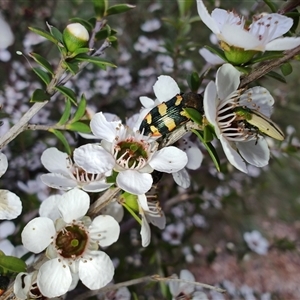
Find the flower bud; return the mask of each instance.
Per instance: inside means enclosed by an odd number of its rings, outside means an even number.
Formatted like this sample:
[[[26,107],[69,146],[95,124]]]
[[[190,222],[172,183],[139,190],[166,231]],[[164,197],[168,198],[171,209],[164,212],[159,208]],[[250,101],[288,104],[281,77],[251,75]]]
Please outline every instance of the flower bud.
[[[71,53],[80,48],[84,48],[88,46],[89,36],[89,34],[87,30],[84,26],[79,23],[74,23],[70,24],[64,29],[63,34],[63,40],[65,45],[67,49]]]

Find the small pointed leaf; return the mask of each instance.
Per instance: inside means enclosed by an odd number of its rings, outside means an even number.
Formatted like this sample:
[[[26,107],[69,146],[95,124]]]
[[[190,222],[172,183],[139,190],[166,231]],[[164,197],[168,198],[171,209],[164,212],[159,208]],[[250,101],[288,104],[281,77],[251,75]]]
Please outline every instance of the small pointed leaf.
[[[105,66],[116,67],[114,64],[104,59],[98,57],[90,56],[85,54],[81,54],[76,57],[76,60],[89,62],[101,67]]]
[[[42,36],[48,40],[52,42],[57,45],[60,41],[54,37],[51,33],[48,32],[43,29],[38,28],[34,27],[29,27],[30,30],[39,35]]]
[[[71,124],[67,124],[66,129],[78,132],[85,133],[91,133],[91,131],[90,127],[86,124],[82,122],[75,122]]]
[[[70,62],[64,61],[64,63],[67,69],[74,75],[76,75],[79,70],[79,67],[77,62]]]
[[[287,76],[291,74],[293,70],[293,69],[292,65],[288,62],[280,66],[281,71],[284,76]]]
[[[60,42],[62,42],[63,41],[62,34],[57,28],[47,23],[46,23],[49,29],[49,30],[54,37]]]
[[[197,72],[192,72],[194,73],[188,74],[187,79],[187,80],[189,87],[190,88],[192,92],[197,92],[200,86],[200,80],[199,76]]]
[[[1,255],[0,258],[0,269],[3,270],[3,273],[6,274],[16,273],[25,272],[27,267],[25,262],[22,259],[12,256]]]
[[[29,53],[30,58],[31,57],[39,64],[51,74],[54,75],[51,64],[43,57],[40,55],[36,53]]]
[[[65,148],[67,154],[70,155],[71,155],[71,149],[66,138],[65,137],[59,130],[53,129],[52,128],[48,130],[50,131],[48,132],[51,132],[61,141]]]
[[[71,100],[74,105],[77,106],[77,98],[73,90],[71,90],[71,89],[64,86],[56,86],[55,89],[61,93],[66,97]]]
[[[49,84],[51,80],[49,74],[40,68],[38,67],[36,67],[32,69],[41,80],[47,85]]]
[[[201,113],[197,110],[193,108],[187,108],[189,107],[183,109],[188,113],[188,114],[192,121],[196,123],[197,124],[202,125],[203,121],[202,122],[203,117]]]
[[[84,116],[86,109],[86,99],[84,95],[82,95],[81,99],[78,105],[77,111],[75,113],[73,117],[70,121],[70,123],[73,123],[78,121]]]
[[[98,19],[102,19],[102,18],[106,13],[106,12],[108,5],[108,0],[92,0],[94,5],[94,9],[97,17]]]
[[[118,14],[126,12],[136,7],[134,5],[126,4],[116,4],[118,5],[114,5],[108,8],[106,12],[106,16],[112,15],[114,14]]]
[[[269,77],[270,77],[284,83],[286,83],[286,79],[281,75],[277,73],[274,71],[271,71],[265,75]]]
[[[44,90],[40,89],[36,89],[33,93],[31,97],[30,102],[42,102],[47,101],[51,98],[50,97]]]
[[[89,48],[80,48],[76,49],[73,53],[72,51],[72,55],[70,56],[71,58],[75,57],[80,54],[87,53],[92,49]]]
[[[56,124],[58,125],[62,125],[66,124],[69,119],[71,111],[71,102],[68,97],[66,103],[66,105],[63,113],[58,123]]]
[[[217,170],[220,172],[220,167],[221,167],[219,158],[215,149],[211,143],[205,141],[203,135],[200,131],[194,130],[190,130],[195,134],[196,134],[207,150],[213,161]]]

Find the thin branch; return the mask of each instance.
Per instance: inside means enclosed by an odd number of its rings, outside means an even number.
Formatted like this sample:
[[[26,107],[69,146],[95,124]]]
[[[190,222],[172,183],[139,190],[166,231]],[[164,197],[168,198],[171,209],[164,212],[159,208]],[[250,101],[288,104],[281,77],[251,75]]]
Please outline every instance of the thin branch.
[[[103,294],[113,290],[116,290],[123,287],[126,287],[142,283],[154,281],[155,282],[169,282],[173,281],[174,282],[185,283],[197,286],[208,289],[213,290],[220,293],[226,293],[226,290],[206,284],[197,282],[188,281],[180,279],[175,275],[173,275],[169,277],[162,277],[159,275],[153,275],[151,276],[147,276],[136,279],[131,280],[116,284],[104,287],[104,288],[98,290],[92,291],[87,292],[74,298],[74,300],[84,300],[88,298],[99,294],[99,293]]]
[[[295,48],[284,52],[284,56],[280,58],[271,61],[267,61],[262,63],[256,67],[255,68],[251,73],[242,78],[239,88],[244,88],[250,83],[260,78],[265,75],[272,70],[280,66],[291,59],[295,56],[300,53],[300,46],[299,46]]]

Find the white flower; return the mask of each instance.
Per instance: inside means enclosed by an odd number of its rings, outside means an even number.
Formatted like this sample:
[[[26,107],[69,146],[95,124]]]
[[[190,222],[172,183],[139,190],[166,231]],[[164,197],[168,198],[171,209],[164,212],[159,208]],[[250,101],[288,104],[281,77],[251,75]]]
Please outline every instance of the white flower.
[[[141,25],[141,29],[146,32],[152,32],[160,28],[161,27],[161,23],[159,19],[155,18],[150,20],[149,20],[144,23]]]
[[[263,237],[259,231],[255,230],[251,232],[245,232],[244,235],[244,239],[250,249],[258,254],[263,255],[267,254],[268,249],[269,245],[268,241]]]
[[[142,246],[146,248],[149,244],[151,239],[151,230],[149,224],[149,223],[153,223],[152,224],[160,229],[164,229],[166,224],[166,218],[160,206],[158,201],[149,201],[148,202],[147,197],[144,193],[143,195],[138,195],[138,200],[139,212],[142,218],[142,224],[140,234],[141,234],[142,242]],[[151,196],[147,196],[150,197],[151,199]]]
[[[246,165],[243,159],[249,163],[257,167],[262,167],[267,165],[269,160],[269,149],[266,141],[254,131],[246,126],[242,120],[241,122],[233,109],[239,106],[257,110],[268,118],[271,114],[272,106],[275,100],[266,89],[262,87],[257,87],[251,88],[243,92],[237,89],[240,82],[240,74],[231,64],[225,64],[218,69],[216,77],[216,83],[211,81],[207,86],[204,93],[204,110],[205,116],[209,123],[214,126],[215,133],[220,140],[225,153],[230,163],[241,171],[247,173]]]
[[[47,248],[46,253],[49,260],[40,267],[37,277],[37,284],[39,289],[42,294],[48,297],[56,297],[65,294],[69,289],[72,283],[72,274],[78,274],[80,280],[90,289],[98,289],[106,285],[112,280],[114,273],[114,267],[112,262],[107,254],[98,250],[99,246],[104,247],[108,246],[115,242],[119,237],[120,229],[119,224],[110,216],[101,215],[96,217],[93,221],[85,215],[88,210],[90,201],[88,194],[78,189],[74,189],[61,196],[57,206],[53,205],[52,210],[57,209],[61,217],[59,219],[53,220],[48,217],[50,205],[45,206],[40,212],[41,216],[30,221],[23,230],[22,235],[22,241],[24,246],[31,252],[38,253]],[[52,197],[47,200],[51,201]]]
[[[188,299],[195,300],[208,300],[207,296],[202,292],[200,291],[195,291],[195,286],[193,283],[195,282],[195,278],[193,274],[189,271],[184,269],[180,271],[180,278],[183,282],[177,282],[173,281],[169,282],[169,286],[170,292],[172,296],[172,300]]]
[[[202,0],[197,0],[197,8],[201,19],[208,28],[215,34],[216,34],[219,40],[224,42],[228,45],[237,47],[245,50],[266,51],[275,51],[288,50],[297,47],[300,43],[300,38],[290,37],[280,37],[289,31],[293,24],[293,19],[276,13],[260,15],[255,17],[252,23],[246,27],[246,23],[244,18],[237,15],[236,13],[218,8],[214,9],[211,15],[208,12]]]
[[[225,63],[225,61],[217,55],[213,53],[207,49],[205,48],[201,48],[199,51],[199,53],[208,64],[213,65],[220,65]]]
[[[158,145],[151,137],[144,136],[137,131],[134,131],[120,122],[108,122],[101,111],[93,117],[90,124],[92,132],[97,138],[102,139],[101,145],[95,144],[86,144],[74,150],[74,159],[79,166],[89,173],[97,174],[107,172],[109,168],[117,172],[116,183],[120,188],[132,194],[139,195],[146,193],[151,188],[153,181],[152,177],[150,173],[154,170],[162,172],[171,173],[176,172],[184,167],[187,162],[187,157],[185,153],[174,146],[166,147],[157,151]]]
[[[65,190],[68,190],[76,187],[81,188],[85,191],[90,192],[99,192],[108,188],[112,185],[105,182],[105,174],[101,173],[94,174],[88,173],[73,162],[71,158],[66,154],[53,147],[44,151],[41,157],[41,161],[44,166],[50,173],[41,175],[41,180],[47,185],[53,188]]]
[[[7,190],[2,190],[1,188],[0,193],[0,220],[5,220],[3,219],[9,220],[17,218],[21,213],[22,209],[22,204],[19,197],[15,194]],[[8,162],[6,156],[2,153],[0,153],[0,178],[6,171],[8,166]]]
[[[185,225],[182,223],[179,223],[175,224],[169,224],[165,229],[162,234],[162,239],[172,245],[179,245],[181,242],[182,237],[185,231]]]
[[[9,25],[4,19],[2,15],[0,13],[0,26],[1,30],[0,43],[0,49],[5,49],[14,43],[14,36],[12,31]]]

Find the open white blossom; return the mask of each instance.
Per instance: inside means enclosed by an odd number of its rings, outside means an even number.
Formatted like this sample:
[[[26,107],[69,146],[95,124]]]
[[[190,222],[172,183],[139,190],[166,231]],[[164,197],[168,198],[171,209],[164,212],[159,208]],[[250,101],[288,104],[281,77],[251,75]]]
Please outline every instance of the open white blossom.
[[[81,188],[85,191],[90,192],[99,192],[108,188],[112,185],[105,182],[105,174],[98,173],[96,174],[88,173],[77,165],[75,161],[75,164],[70,157],[66,154],[53,147],[45,150],[41,157],[41,161],[44,166],[50,173],[41,175],[41,180],[47,185],[53,188],[65,190],[68,190],[76,187]]]
[[[262,255],[266,255],[268,251],[269,243],[261,234],[259,231],[255,230],[251,232],[245,232],[243,236],[245,241],[250,249],[258,254]]]
[[[0,189],[0,220],[9,220],[17,218],[21,213],[22,209],[22,204],[20,198],[15,194],[7,190]],[[6,157],[4,153],[0,153],[0,178],[5,173],[8,167],[8,162]]]
[[[246,20],[235,13],[227,10],[217,8],[212,11],[211,16],[208,12],[202,0],[197,0],[197,8],[201,19],[208,28],[217,36],[219,40],[225,42],[227,45],[241,48],[245,50],[266,51],[273,51],[288,50],[297,47],[300,43],[300,38],[290,37],[280,37],[289,31],[293,24],[293,19],[276,13],[266,14],[256,16],[253,21],[249,26],[246,26]]]
[[[79,166],[89,173],[97,174],[105,172],[109,168],[117,172],[116,183],[120,188],[132,194],[139,195],[143,194],[150,190],[153,180],[150,173],[154,170],[162,172],[171,173],[176,172],[184,167],[187,162],[187,157],[184,152],[173,146],[168,147],[158,150],[158,145],[155,140],[129,128],[118,121],[108,122],[102,112],[99,112],[93,117],[90,124],[93,134],[98,138],[102,140],[101,145],[97,144],[86,144],[74,150],[74,159]]]
[[[203,292],[195,290],[195,286],[193,283],[195,282],[195,278],[193,274],[189,271],[184,269],[180,271],[180,278],[183,282],[177,282],[173,281],[169,282],[169,286],[170,292],[172,296],[172,300],[188,299],[193,300],[208,300],[208,298]]]
[[[59,296],[65,294],[71,286],[74,274],[78,274],[79,278],[88,288],[93,290],[98,289],[106,285],[112,280],[114,273],[114,267],[112,262],[107,254],[98,250],[99,246],[104,247],[108,246],[117,241],[120,231],[119,225],[113,217],[104,215],[97,216],[93,221],[85,215],[88,210],[90,201],[88,194],[81,190],[77,189],[73,189],[60,196],[60,201],[54,201],[40,209],[40,217],[35,218],[26,225],[22,232],[22,243],[28,250],[35,253],[39,253],[46,249],[46,255],[49,259],[39,269],[37,277],[37,286],[42,294],[50,298]],[[56,211],[61,215],[59,219],[52,219],[47,216],[54,216],[56,212],[50,213],[49,210]],[[51,197],[46,200],[53,201]]]
[[[234,112],[234,108],[244,106],[251,109],[255,109],[267,117],[270,117],[274,99],[266,89],[262,87],[258,87],[251,88],[245,91],[237,90],[240,82],[240,74],[231,64],[225,64],[218,69],[216,77],[216,83],[212,81],[207,85],[204,94],[204,110],[205,116],[209,123],[214,126],[215,132],[221,143],[225,153],[230,163],[241,171],[247,173],[247,169],[244,160],[249,163],[257,167],[262,167],[268,164],[270,154],[268,145],[265,139],[239,121],[238,115]]]

